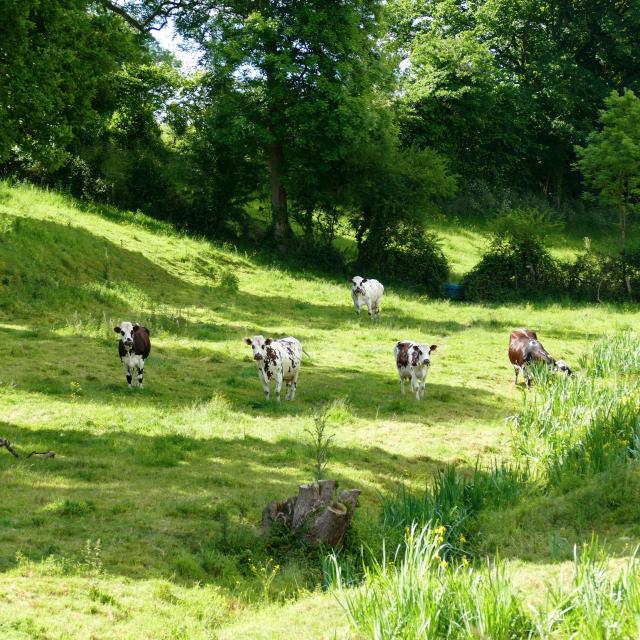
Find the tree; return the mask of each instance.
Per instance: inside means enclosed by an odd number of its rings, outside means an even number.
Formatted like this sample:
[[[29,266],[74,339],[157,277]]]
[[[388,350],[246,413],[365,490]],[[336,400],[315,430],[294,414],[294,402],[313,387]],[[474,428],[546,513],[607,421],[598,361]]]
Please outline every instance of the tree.
[[[96,113],[93,103],[101,80],[117,69],[117,57],[122,54],[123,42],[131,37],[121,29],[118,21],[103,12],[88,11],[86,0],[6,0],[0,13],[0,120],[0,163],[16,155],[36,161],[46,169],[60,167],[68,157],[67,146],[80,131],[95,126]]]
[[[597,196],[602,205],[614,207],[618,213],[621,251],[625,253],[628,220],[630,216],[636,215],[640,210],[640,100],[631,90],[627,90],[621,95],[615,90],[605,100],[605,107],[600,113],[601,129],[590,134],[584,147],[577,146],[576,150],[579,158],[577,165],[581,171],[588,186],[597,192]]]
[[[602,100],[613,89],[640,87],[640,50],[634,44],[640,24],[640,0],[616,3],[605,0],[570,0],[566,2],[541,2],[537,0],[486,0],[466,3],[459,0],[394,0],[398,16],[397,46],[408,57],[403,78],[407,111],[402,133],[407,144],[428,145],[450,157],[457,172],[495,184],[540,192],[560,203],[563,197],[577,195],[580,185],[570,167],[575,159],[575,144],[582,144],[593,129]]]
[[[244,130],[254,143],[267,167],[274,236],[279,245],[286,245],[291,233],[288,192],[292,187],[292,173],[305,174],[304,168],[342,159],[363,131],[362,121],[366,119],[366,105],[363,100],[377,68],[376,37],[382,0],[301,0],[297,2],[231,0],[218,3],[212,10],[209,3],[193,3],[176,14],[176,23],[183,36],[199,42],[203,49],[207,72],[203,84],[218,101],[232,100],[237,110],[238,118],[251,125]]]

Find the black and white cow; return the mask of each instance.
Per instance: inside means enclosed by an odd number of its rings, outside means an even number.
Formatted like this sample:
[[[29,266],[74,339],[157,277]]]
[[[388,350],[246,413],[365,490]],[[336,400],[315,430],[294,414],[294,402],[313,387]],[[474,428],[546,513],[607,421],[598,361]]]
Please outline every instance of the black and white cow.
[[[394,348],[394,352],[397,370],[399,375],[402,395],[405,395],[405,380],[409,379],[411,383],[411,390],[415,395],[417,400],[421,399],[424,394],[424,390],[430,367],[430,354],[438,348],[436,344],[428,346],[410,341],[399,341]]]
[[[380,314],[380,303],[384,293],[384,287],[378,280],[363,278],[360,276],[354,276],[351,280],[352,287],[351,292],[356,313],[359,317],[361,308],[363,304],[367,307],[370,318],[379,320]]]
[[[275,379],[277,399],[280,402],[282,385],[285,381],[287,389],[285,399],[294,401],[295,397],[303,350],[301,344],[296,338],[290,337],[275,340],[271,338],[265,338],[261,335],[245,338],[246,345],[251,346],[266,400],[270,398],[270,382]]]
[[[514,368],[515,377],[514,384],[518,385],[518,376],[521,371],[525,378],[527,386],[530,387],[532,382],[533,377],[528,365],[537,362],[546,364],[553,370],[562,372],[568,375],[572,375],[572,371],[564,360],[556,360],[550,355],[538,340],[536,332],[525,328],[512,331],[510,337],[508,355],[511,362]]]
[[[148,329],[140,325],[125,321],[118,326],[114,327],[114,331],[120,335],[118,346],[119,355],[125,371],[126,379],[130,389],[132,386],[134,369],[138,369],[137,382],[139,387],[143,387],[143,379],[145,362],[150,352],[150,335]]]

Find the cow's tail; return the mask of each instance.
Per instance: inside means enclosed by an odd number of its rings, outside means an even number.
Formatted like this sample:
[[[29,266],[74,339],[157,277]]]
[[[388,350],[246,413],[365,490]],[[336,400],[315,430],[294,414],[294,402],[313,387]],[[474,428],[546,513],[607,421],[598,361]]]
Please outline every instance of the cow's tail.
[[[303,355],[304,354],[310,359],[308,360],[312,360],[312,358],[304,348],[302,348]]]

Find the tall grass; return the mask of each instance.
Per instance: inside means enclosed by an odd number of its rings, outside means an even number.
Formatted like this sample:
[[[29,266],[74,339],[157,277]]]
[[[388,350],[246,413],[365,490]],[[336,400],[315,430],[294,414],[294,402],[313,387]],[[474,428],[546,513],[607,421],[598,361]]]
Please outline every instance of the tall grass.
[[[628,331],[606,337],[596,342],[590,353],[583,357],[579,362],[588,375],[596,377],[606,377],[615,374],[640,374],[640,335],[633,331]]]
[[[475,568],[465,561],[452,565],[442,558],[443,544],[438,528],[412,528],[407,532],[406,543],[394,556],[372,564],[366,571],[364,583],[359,588],[345,588],[338,562],[334,562],[334,585],[337,595],[353,626],[362,636],[376,640],[438,638],[457,640],[483,638],[495,640],[522,638],[545,640],[568,638],[592,640],[640,638],[640,572],[635,556],[628,560],[617,575],[612,575],[607,566],[605,554],[595,538],[580,551],[575,550],[572,581],[565,587],[559,582],[549,585],[548,601],[540,608],[527,606],[521,594],[512,586],[504,566],[499,560]]]
[[[470,541],[473,527],[473,519],[481,509],[488,507],[499,508],[515,504],[529,483],[529,474],[525,465],[496,464],[485,470],[478,466],[466,475],[455,467],[448,466],[438,472],[431,486],[426,487],[423,493],[415,494],[408,491],[405,486],[401,486],[393,493],[382,497],[382,522],[385,539],[393,544],[401,544],[406,529],[416,525],[422,527],[428,525],[441,528],[443,537],[442,556],[471,555]]]
[[[442,556],[444,549],[442,538],[437,528],[427,527],[420,529],[414,526],[408,531],[404,548],[392,558],[384,558],[367,569],[363,585],[356,589],[344,590],[339,567],[336,562],[335,586],[338,590],[338,596],[355,628],[366,637],[378,640],[396,639],[415,640],[427,638],[490,638],[497,640],[527,637],[534,629],[533,620],[523,606],[500,566],[494,564],[479,572],[464,562],[452,567]]]
[[[535,393],[524,394],[521,411],[511,420],[512,443],[516,458],[533,469],[538,477],[547,483],[557,484],[573,475],[581,476],[602,472],[625,460],[634,448],[640,431],[640,386],[636,380],[621,378],[602,380],[588,374],[569,378],[554,376],[539,379]]]
[[[607,567],[606,556],[596,539],[592,538],[591,542],[585,544],[580,553],[574,549],[574,566],[571,584],[567,587],[556,586],[550,590],[549,602],[545,611],[539,616],[538,635],[542,638],[579,638],[583,640],[619,639],[640,637],[640,569],[635,555],[625,563],[618,575],[612,575]]]

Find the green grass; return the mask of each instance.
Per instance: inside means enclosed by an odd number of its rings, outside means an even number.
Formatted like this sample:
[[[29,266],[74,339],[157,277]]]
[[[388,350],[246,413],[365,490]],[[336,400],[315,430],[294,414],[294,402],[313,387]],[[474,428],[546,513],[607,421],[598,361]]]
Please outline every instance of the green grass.
[[[418,492],[443,467],[452,463],[463,472],[510,457],[509,429],[504,418],[517,412],[523,390],[514,388],[506,351],[509,332],[520,325],[535,328],[548,351],[574,365],[600,335],[637,328],[640,314],[636,308],[553,304],[480,306],[408,297],[390,288],[384,298],[379,326],[355,318],[347,283],[292,270],[258,256],[180,234],[151,218],[104,207],[88,207],[59,195],[27,187],[0,186],[0,435],[10,440],[22,452],[55,450],[56,458],[16,460],[0,449],[3,506],[0,521],[0,633],[6,638],[211,638],[273,637],[334,638],[327,614],[341,634],[348,634],[348,622],[332,595],[317,592],[323,578],[319,560],[296,551],[283,559],[258,536],[261,509],[271,500],[295,494],[297,485],[314,477],[314,460],[307,433],[320,403],[340,400],[327,425],[333,436],[326,475],[363,491],[355,525],[364,537],[380,511],[380,495],[395,491],[400,482]],[[305,359],[295,403],[265,402],[244,335],[298,336],[312,359]],[[423,402],[401,398],[392,353],[394,342],[406,338],[438,344]],[[151,331],[152,352],[145,371],[145,389],[127,390],[112,328],[125,318],[145,323]],[[520,569],[525,578],[555,560],[543,530],[534,531],[548,546],[517,546],[487,523],[493,544],[508,544],[513,562],[525,557],[534,563]],[[474,242],[452,229],[457,255],[473,255]],[[640,532],[624,521],[615,532],[639,541]],[[270,560],[281,565],[265,589]]]

